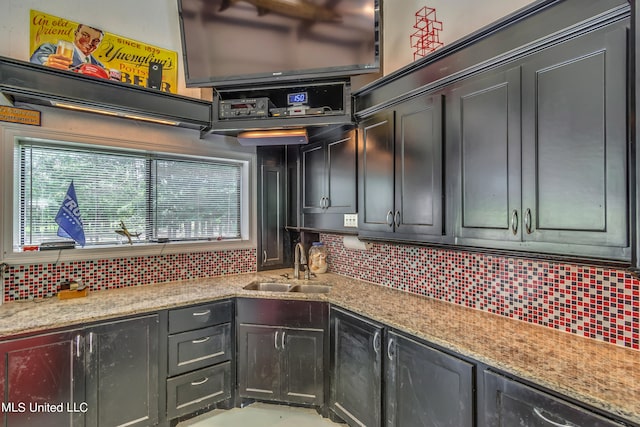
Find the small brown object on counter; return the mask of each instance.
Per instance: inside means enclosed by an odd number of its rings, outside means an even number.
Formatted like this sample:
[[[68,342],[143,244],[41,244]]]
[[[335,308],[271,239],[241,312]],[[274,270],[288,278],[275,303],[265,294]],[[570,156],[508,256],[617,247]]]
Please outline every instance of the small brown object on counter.
[[[85,288],[78,290],[62,290],[58,292],[57,296],[60,300],[77,298],[86,297],[88,294],[89,289],[86,286]]]

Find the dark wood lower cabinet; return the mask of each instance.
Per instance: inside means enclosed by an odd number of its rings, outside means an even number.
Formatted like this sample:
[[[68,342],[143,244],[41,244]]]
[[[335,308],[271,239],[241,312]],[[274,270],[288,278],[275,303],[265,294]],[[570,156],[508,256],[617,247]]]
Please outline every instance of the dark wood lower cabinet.
[[[382,368],[382,346],[383,330],[382,326],[339,309],[332,307],[330,317],[331,342],[330,361],[331,379],[330,402],[330,409],[352,426],[380,427],[382,419],[381,382]]]
[[[158,374],[158,315],[111,322],[89,329],[85,339],[85,348],[87,363],[87,392],[86,399],[88,410],[86,417],[86,426],[152,426],[158,422],[159,379]]]
[[[11,427],[52,426],[84,426],[84,413],[63,411],[53,412],[46,410],[44,405],[50,404],[77,405],[78,409],[84,401],[85,374],[84,361],[83,332],[81,328],[67,331],[40,335],[28,338],[6,341],[0,344],[0,394],[2,406],[0,425]]]
[[[230,299],[168,310],[167,338],[166,416],[173,426],[177,419],[218,407],[226,408],[232,405],[233,390],[235,386],[234,349],[235,336],[233,324],[234,312],[234,303]]]
[[[482,414],[481,427],[511,427],[515,426],[540,427],[558,426],[563,427],[619,427],[623,425],[595,414],[589,411],[511,379],[490,371],[484,371],[484,405],[479,412]]]
[[[275,300],[271,299],[248,299],[242,298],[237,300],[238,372],[238,395],[243,398],[319,406],[324,405],[324,344],[327,319],[327,304],[320,302]]]
[[[49,426],[149,426],[157,423],[159,418],[158,341],[158,315],[150,315],[141,317],[108,322],[95,326],[13,340],[0,343],[1,366],[0,377],[0,395],[2,399],[2,425],[14,427]]]
[[[474,427],[474,365],[408,338],[393,332],[388,332],[385,356],[385,427]]]
[[[239,376],[238,381],[239,393],[241,397],[292,403],[319,405],[323,402],[323,388],[324,374],[323,366],[324,330],[259,325],[242,325],[238,327],[239,351]]]

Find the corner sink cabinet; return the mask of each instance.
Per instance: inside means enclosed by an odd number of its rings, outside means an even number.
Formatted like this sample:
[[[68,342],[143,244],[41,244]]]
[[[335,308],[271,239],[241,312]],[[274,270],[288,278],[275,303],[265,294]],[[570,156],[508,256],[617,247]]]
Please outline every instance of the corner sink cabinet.
[[[323,302],[265,299],[237,298],[238,370],[238,394],[242,398],[321,406],[324,402],[324,345],[327,320],[327,304]]]
[[[113,426],[117,425],[146,426],[157,424],[159,418],[158,333],[158,315],[149,315],[135,318],[111,321],[85,328],[74,328],[64,331],[5,341],[0,344],[0,397],[4,408],[11,408],[2,412],[2,425],[11,427],[46,426]],[[37,405],[61,405],[61,412],[42,407],[38,409]]]

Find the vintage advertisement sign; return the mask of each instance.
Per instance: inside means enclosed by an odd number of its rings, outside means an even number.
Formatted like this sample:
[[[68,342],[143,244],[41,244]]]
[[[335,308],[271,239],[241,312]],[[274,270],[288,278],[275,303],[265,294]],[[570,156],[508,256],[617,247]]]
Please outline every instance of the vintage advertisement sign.
[[[41,124],[41,115],[40,111],[13,107],[4,106],[0,106],[0,121],[16,123],[29,125],[40,126]]]
[[[172,93],[177,92],[177,52],[164,49],[107,32],[103,29],[89,24],[80,23],[31,9],[30,16],[30,62],[102,78],[115,80],[125,83],[152,88]]]

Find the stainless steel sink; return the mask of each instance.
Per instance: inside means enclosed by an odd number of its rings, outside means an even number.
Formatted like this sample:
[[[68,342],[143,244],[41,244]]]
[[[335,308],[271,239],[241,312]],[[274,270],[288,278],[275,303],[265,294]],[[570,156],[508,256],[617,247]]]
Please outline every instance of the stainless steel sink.
[[[255,281],[245,286],[243,289],[248,290],[252,290],[274,292],[288,292],[295,286],[287,283],[271,282],[263,282]]]
[[[309,284],[294,284],[278,282],[271,282],[255,281],[243,287],[243,289],[248,290],[274,292],[287,292],[310,293],[329,293],[331,286],[324,284],[313,283]]]
[[[289,292],[312,293],[327,293],[331,290],[331,286],[322,284],[305,284],[303,285],[296,285],[291,288]]]

